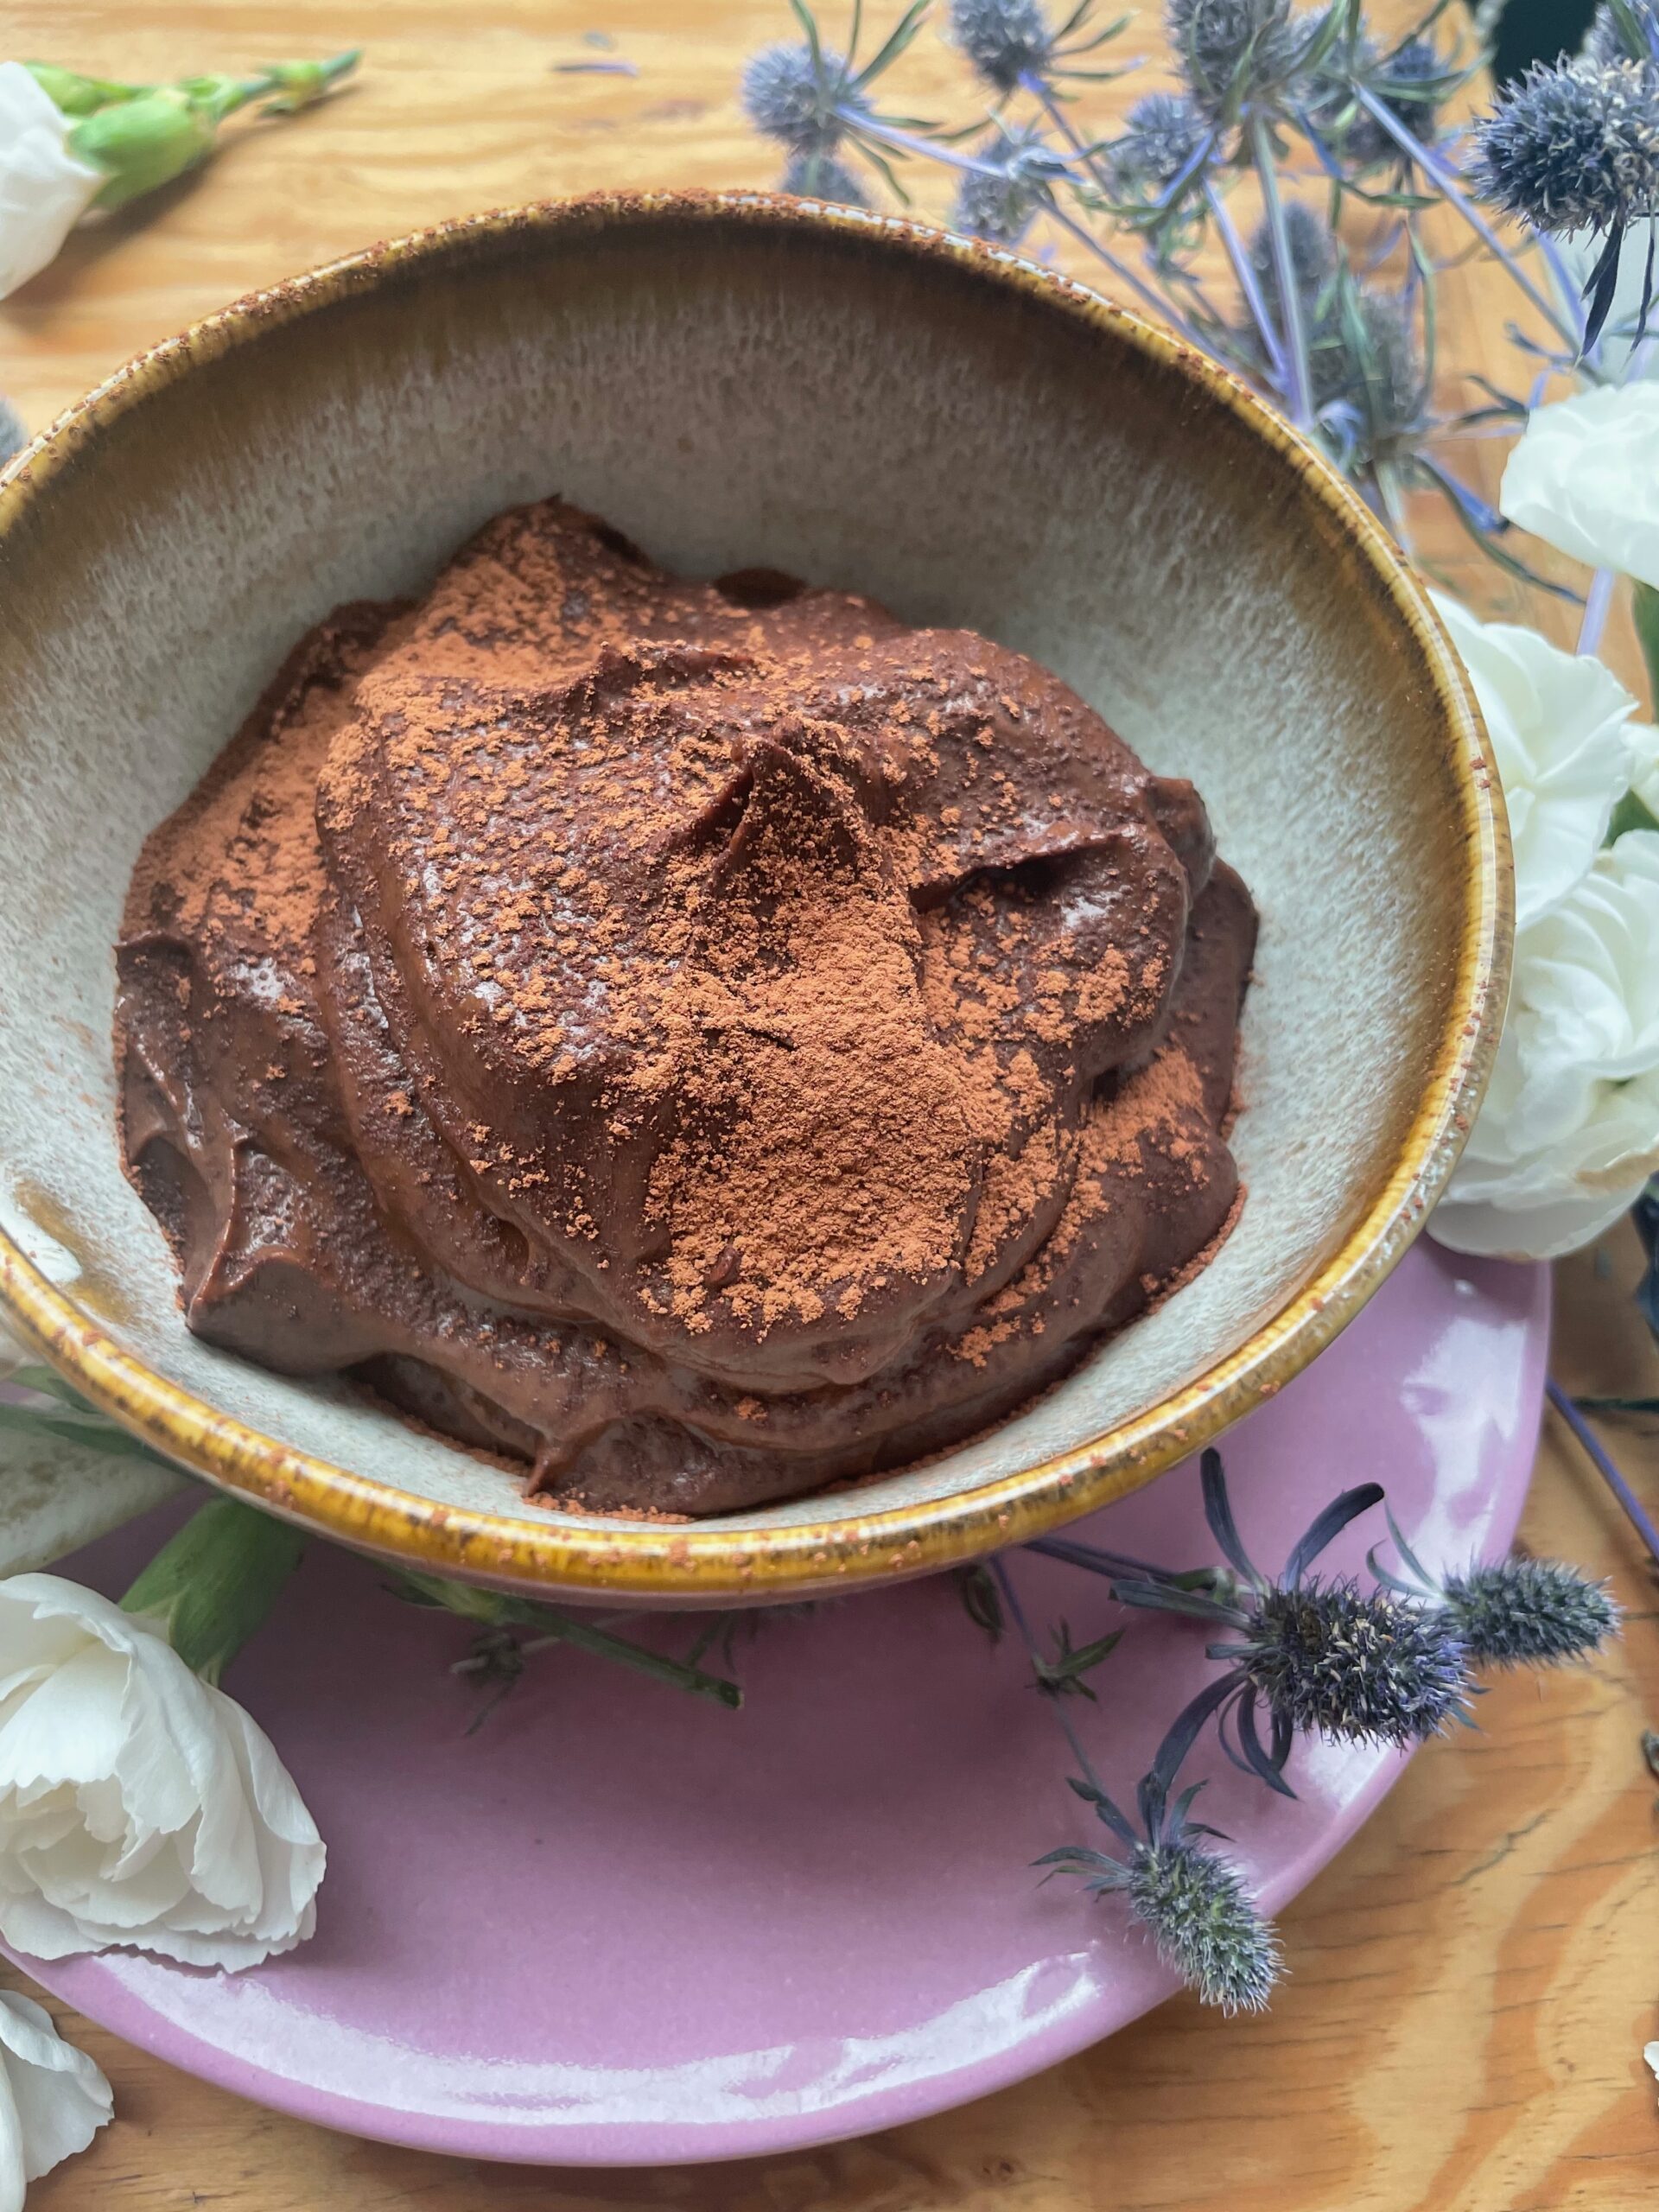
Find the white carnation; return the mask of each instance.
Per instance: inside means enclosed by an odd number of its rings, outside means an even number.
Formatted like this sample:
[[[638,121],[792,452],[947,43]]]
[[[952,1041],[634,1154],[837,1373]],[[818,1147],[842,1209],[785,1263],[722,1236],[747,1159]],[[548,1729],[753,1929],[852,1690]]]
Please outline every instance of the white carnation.
[[[45,2009],[28,1998],[0,1992],[0,2212],[23,2212],[26,2185],[84,2149],[112,2115],[112,2097],[108,2080],[90,2057],[60,2038]]]
[[[311,1933],[326,1854],[314,1821],[268,1738],[233,1700],[194,1675],[155,1624],[73,1583],[48,1574],[22,1574],[0,1582],[0,1936],[17,1948],[44,1959],[128,1944],[193,1965],[241,1969],[293,1947]]]
[[[1601,386],[1534,410],[1506,465],[1498,502],[1504,516],[1556,548],[1593,567],[1607,568],[1659,588],[1659,382],[1642,380],[1623,386]]]
[[[1510,1001],[1494,1074],[1469,1142],[1433,1219],[1433,1235],[1452,1249],[1478,1254],[1549,1258],[1578,1248],[1614,1223],[1659,1167],[1659,831],[1630,831],[1599,856],[1568,897],[1517,936]]]
[[[107,181],[103,171],[77,158],[67,147],[72,123],[21,62],[0,62],[0,298],[10,294],[54,259],[68,233]]]
[[[1517,930],[1524,930],[1567,895],[1584,875],[1605,839],[1614,806],[1627,790],[1653,735],[1631,721],[1637,703],[1599,659],[1564,652],[1530,629],[1503,624],[1483,624],[1454,601],[1436,594],[1434,602],[1471,676],[1497,760],[1509,817],[1515,855]]]

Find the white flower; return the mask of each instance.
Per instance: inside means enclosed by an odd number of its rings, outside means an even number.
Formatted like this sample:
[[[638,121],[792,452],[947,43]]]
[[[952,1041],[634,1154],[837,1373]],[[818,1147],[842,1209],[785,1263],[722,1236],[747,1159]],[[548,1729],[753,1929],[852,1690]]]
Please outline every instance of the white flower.
[[[112,2115],[112,2095],[108,2080],[91,2058],[60,2037],[45,2008],[26,1997],[0,1993],[0,2212],[23,2212],[26,2184],[84,2149]]]
[[[0,63],[0,298],[7,296],[54,259],[69,232],[107,181],[104,171],[75,157],[67,143],[73,124],[26,67],[16,61]]]
[[[1515,855],[1517,929],[1523,930],[1569,893],[1589,868],[1605,836],[1613,808],[1629,786],[1641,759],[1651,754],[1650,734],[1630,722],[1637,703],[1599,659],[1563,652],[1531,629],[1503,624],[1483,624],[1454,601],[1435,594],[1433,601],[1470,674],[1493,747],[1509,816]]]
[[[47,1959],[126,1943],[191,1964],[241,1969],[293,1947],[311,1934],[326,1853],[314,1821],[266,1736],[231,1698],[196,1677],[154,1624],[63,1579],[26,1573],[0,1582],[0,1936],[19,1949]]]
[[[1586,1243],[1618,1218],[1659,1167],[1659,832],[1637,830],[1620,837],[1561,904],[1517,937],[1510,1001],[1494,1074],[1465,1153],[1433,1217],[1433,1235],[1455,1250],[1549,1259]]]
[[[1643,2055],[1645,2061],[1656,2077],[1659,2078],[1659,2041],[1653,2041],[1645,2045]]]
[[[1602,386],[1534,410],[1506,465],[1498,501],[1503,515],[1560,550],[1592,566],[1608,568],[1659,588],[1659,384],[1643,379],[1624,386]]]

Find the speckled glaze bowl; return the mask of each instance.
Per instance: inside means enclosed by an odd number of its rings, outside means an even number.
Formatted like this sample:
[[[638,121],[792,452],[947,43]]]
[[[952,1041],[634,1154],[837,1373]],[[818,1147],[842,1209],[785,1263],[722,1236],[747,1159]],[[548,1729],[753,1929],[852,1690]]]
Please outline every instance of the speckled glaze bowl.
[[[1466,682],[1418,585],[1364,509],[1308,449],[1223,372],[1049,271],[893,219],[736,195],[598,199],[480,217],[379,247],[244,301],[136,359],[67,415],[0,476],[0,1292],[15,1327],[121,1421],[210,1480],[360,1548],[498,1585],[673,1605],[790,1598],[932,1570],[1050,1528],[1144,1483],[1281,1386],[1353,1317],[1414,1237],[1454,1160],[1494,1048],[1508,971],[1509,874],[1501,801]],[[669,566],[697,574],[761,564],[875,594],[912,621],[972,626],[1048,664],[1098,707],[1155,769],[1192,776],[1263,914],[1257,974],[1243,1025],[1245,1107],[1233,1141],[1250,1196],[1236,1232],[1199,1277],[1022,1415],[941,1459],[849,1490],[683,1528],[571,1516],[524,1503],[512,1475],[401,1425],[351,1393],[271,1376],[187,1334],[163,1238],[119,1170],[111,1062],[111,939],[142,836],[193,787],[293,640],[341,599],[417,590],[457,542],[501,507],[556,490],[602,513]]]

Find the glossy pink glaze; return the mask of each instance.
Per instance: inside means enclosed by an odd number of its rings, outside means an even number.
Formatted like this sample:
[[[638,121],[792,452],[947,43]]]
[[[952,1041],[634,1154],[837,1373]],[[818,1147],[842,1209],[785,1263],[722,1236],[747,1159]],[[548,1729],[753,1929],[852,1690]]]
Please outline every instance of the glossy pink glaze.
[[[546,1651],[477,1735],[462,1735],[478,1694],[448,1667],[468,1645],[466,1624],[396,1603],[373,1563],[319,1548],[226,1681],[275,1738],[330,1845],[318,1935],[303,1950],[233,1979],[118,1954],[26,1968],[84,2012],[182,2069],[329,2126],[473,2158],[617,2165],[728,2158],[817,2144],[931,2113],[1023,2077],[1117,2030],[1170,1993],[1172,1982],[1115,1903],[1092,1904],[1068,1880],[1040,1885],[1029,1863],[1058,1843],[1102,1835],[1065,1786],[1065,1746],[1009,1642],[993,1652],[946,1577],[763,1619],[734,1646],[747,1704],[735,1715],[569,1651]],[[1423,1241],[1319,1362],[1225,1440],[1224,1455],[1244,1540],[1270,1567],[1336,1490],[1375,1477],[1430,1565],[1503,1552],[1518,1521],[1535,1446],[1548,1334],[1548,1271],[1460,1260]],[[1213,1774],[1205,1805],[1274,1911],[1298,1892],[1357,1828],[1403,1768],[1395,1755],[1336,1746],[1299,1746],[1290,1805],[1230,1770],[1208,1738],[1187,1775]],[[1141,1616],[1074,1712],[1109,1787],[1128,1792],[1178,1706],[1210,1675],[1199,1628]],[[1213,1558],[1191,1464],[1066,1532],[1177,1565]],[[1018,1554],[1010,1561],[1032,1617],[1093,1637],[1113,1620],[1100,1583],[1069,1567]],[[175,1508],[67,1561],[65,1571],[113,1592],[124,1586]],[[1382,1534],[1380,1512],[1351,1529],[1329,1556],[1350,1568]],[[680,1649],[693,1627],[659,1618],[640,1632]]]

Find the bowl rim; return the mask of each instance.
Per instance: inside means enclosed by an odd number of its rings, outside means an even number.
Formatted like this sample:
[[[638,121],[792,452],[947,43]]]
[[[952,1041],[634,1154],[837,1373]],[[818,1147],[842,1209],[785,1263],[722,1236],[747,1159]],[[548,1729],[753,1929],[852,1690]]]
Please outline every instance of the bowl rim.
[[[1496,766],[1466,674],[1423,586],[1376,518],[1311,444],[1236,378],[1173,334],[1027,258],[906,219],[770,193],[606,192],[486,212],[381,242],[246,296],[140,353],[68,408],[0,472],[0,544],[52,478],[110,423],[196,367],[415,264],[442,264],[481,239],[673,222],[833,231],[881,251],[952,264],[1127,344],[1217,401],[1293,467],[1384,593],[1420,648],[1443,728],[1469,865],[1451,1001],[1429,1077],[1386,1184],[1312,1280],[1244,1342],[1172,1395],[1066,1452],[960,1491],[861,1514],[852,1490],[841,1516],[753,1529],[714,1522],[577,1522],[546,1508],[517,1515],[443,1504],[281,1444],[155,1372],[120,1347],[0,1230],[0,1310],[86,1396],[171,1460],[327,1537],[443,1573],[517,1588],[631,1596],[645,1601],[783,1600],[936,1571],[1026,1540],[1110,1502],[1190,1455],[1293,1377],[1351,1320],[1414,1239],[1456,1163],[1497,1051],[1514,932],[1509,833]]]

